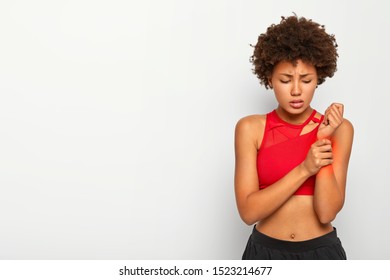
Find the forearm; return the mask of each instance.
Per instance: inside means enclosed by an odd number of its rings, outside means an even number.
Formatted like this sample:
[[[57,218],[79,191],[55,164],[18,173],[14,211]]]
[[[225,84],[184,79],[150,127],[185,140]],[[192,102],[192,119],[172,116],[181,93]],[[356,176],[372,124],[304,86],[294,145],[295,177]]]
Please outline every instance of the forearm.
[[[316,182],[314,196],[314,209],[321,223],[325,224],[331,222],[336,216],[343,206],[344,200],[340,184],[341,183],[337,181],[332,165],[329,165],[322,168],[318,173],[316,177]]]
[[[304,168],[300,165],[299,165],[293,169],[282,178],[273,184],[262,190],[255,191],[247,196],[244,202],[239,208],[240,210],[240,215],[244,222],[250,225],[262,220],[268,217],[284,204],[295,192],[310,176]]]

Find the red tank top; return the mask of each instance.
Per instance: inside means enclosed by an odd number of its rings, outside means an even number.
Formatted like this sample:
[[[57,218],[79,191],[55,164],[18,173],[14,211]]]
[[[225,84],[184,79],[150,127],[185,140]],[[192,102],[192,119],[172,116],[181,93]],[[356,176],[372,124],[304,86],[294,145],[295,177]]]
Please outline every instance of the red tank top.
[[[311,146],[317,139],[317,133],[319,125],[310,132],[300,135],[303,128],[311,121],[321,124],[323,116],[319,119],[315,118],[316,110],[314,110],[306,121],[302,124],[296,125],[283,121],[274,110],[266,115],[266,124],[263,139],[257,155],[257,167],[260,189],[263,189],[279,180],[304,160]],[[315,175],[307,179],[293,195],[314,195]]]

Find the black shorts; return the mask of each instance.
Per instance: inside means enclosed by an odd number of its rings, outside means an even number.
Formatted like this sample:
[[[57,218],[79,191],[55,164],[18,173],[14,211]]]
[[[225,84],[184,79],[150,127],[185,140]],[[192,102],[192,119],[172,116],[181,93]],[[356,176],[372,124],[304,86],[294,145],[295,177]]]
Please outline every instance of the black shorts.
[[[253,231],[249,239],[245,250],[242,257],[243,260],[324,260],[346,260],[346,254],[343,248],[340,240],[337,236],[336,228],[331,232],[319,237],[313,239],[302,241],[297,241],[295,242],[276,239],[268,236],[261,233],[254,227]]]

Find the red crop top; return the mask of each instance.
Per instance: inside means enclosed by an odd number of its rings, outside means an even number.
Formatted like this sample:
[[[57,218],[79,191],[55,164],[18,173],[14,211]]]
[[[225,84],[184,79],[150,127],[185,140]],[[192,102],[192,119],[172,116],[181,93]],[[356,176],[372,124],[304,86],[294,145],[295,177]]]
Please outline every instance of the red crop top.
[[[283,121],[274,110],[266,115],[266,124],[263,139],[257,155],[257,169],[260,189],[263,189],[279,180],[304,160],[311,146],[317,139],[317,133],[319,125],[310,132],[300,135],[303,128],[311,121],[321,124],[323,116],[319,119],[315,118],[316,110],[314,110],[308,119],[302,124],[296,125]],[[314,195],[315,175],[307,179],[293,195]]]

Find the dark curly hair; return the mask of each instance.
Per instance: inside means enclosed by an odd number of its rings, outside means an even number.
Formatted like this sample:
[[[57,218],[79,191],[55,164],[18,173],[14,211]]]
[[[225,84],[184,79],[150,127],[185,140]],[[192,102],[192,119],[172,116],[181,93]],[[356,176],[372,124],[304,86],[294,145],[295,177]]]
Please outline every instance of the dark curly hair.
[[[334,35],[326,34],[324,26],[303,17],[298,17],[296,15],[285,18],[284,16],[279,24],[273,24],[267,29],[266,33],[261,34],[258,38],[258,43],[254,46],[254,52],[249,61],[254,65],[253,72],[260,80],[260,84],[264,85],[267,89],[270,87],[269,80],[272,74],[274,66],[281,61],[287,61],[291,62],[295,65],[298,59],[315,66],[317,71],[318,81],[318,85],[322,84],[327,77],[332,77],[337,69],[337,44]]]

